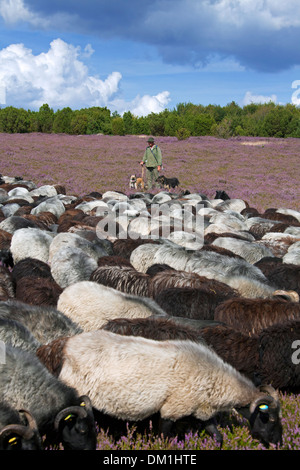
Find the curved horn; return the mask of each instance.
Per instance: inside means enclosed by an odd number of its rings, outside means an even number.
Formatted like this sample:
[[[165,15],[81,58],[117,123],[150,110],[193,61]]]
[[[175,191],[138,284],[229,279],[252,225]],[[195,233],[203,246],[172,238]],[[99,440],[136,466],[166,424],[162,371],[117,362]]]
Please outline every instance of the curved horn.
[[[62,419],[66,419],[68,415],[74,414],[82,418],[88,417],[87,416],[87,412],[85,408],[86,407],[76,406],[70,406],[58,412],[54,421],[54,429],[57,430]]]
[[[26,418],[28,425],[18,424],[11,424],[6,426],[1,430],[0,434],[0,438],[3,439],[6,435],[14,432],[15,433],[26,439],[31,439],[35,433],[38,433],[38,429],[37,424],[35,420],[30,412],[22,409],[23,410],[19,410],[19,413],[24,415]]]
[[[88,395],[83,395],[78,398],[82,401],[81,402],[80,406],[85,406],[88,412],[92,411],[93,409],[91,400]]]
[[[259,396],[251,402],[249,409],[250,409],[250,413],[252,414],[259,405],[264,403],[269,405],[271,408],[273,404],[273,408],[275,403],[275,402],[273,397],[269,395],[261,395]],[[277,402],[276,404],[275,408],[277,406]]]
[[[278,393],[277,392],[272,385],[268,384],[263,384],[259,386],[259,390],[268,394],[274,398],[274,399],[278,401],[279,399]]]
[[[299,296],[297,292],[295,291],[276,290],[273,292],[273,296],[277,297],[275,296],[281,297],[284,299],[299,303]]]
[[[2,439],[8,434],[15,433],[23,437],[24,437],[28,430],[27,426],[26,426],[19,424],[12,424],[5,426],[0,432],[0,439]]]
[[[267,403],[273,408],[279,407],[279,397],[277,392],[271,385],[267,384],[263,384],[258,388],[259,392],[260,392],[264,394],[259,396],[251,403],[250,408],[250,412],[253,413],[253,412],[257,406],[261,403]]]

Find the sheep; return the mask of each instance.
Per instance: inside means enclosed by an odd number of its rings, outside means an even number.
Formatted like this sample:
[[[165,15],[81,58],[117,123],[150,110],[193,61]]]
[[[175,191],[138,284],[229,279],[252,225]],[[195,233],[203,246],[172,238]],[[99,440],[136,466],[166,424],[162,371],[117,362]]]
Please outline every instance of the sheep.
[[[283,323],[288,320],[300,318],[300,304],[291,301],[287,301],[279,298],[267,299],[257,299],[235,298],[234,299],[230,299],[217,306],[214,313],[214,318],[216,321],[220,321],[238,330],[250,335],[256,335],[263,329],[275,323]]]
[[[39,433],[37,424],[31,413],[25,410],[15,410],[7,403],[0,403],[0,450],[12,450],[16,451],[25,450],[23,451],[32,450],[42,450],[42,441]]]
[[[109,266],[114,266],[121,267],[125,266],[134,269],[134,268],[128,259],[121,256],[115,255],[111,255],[103,256],[97,260],[98,267]]]
[[[217,413],[235,409],[249,418],[252,436],[259,439],[267,446],[270,442],[279,445],[282,441],[282,433],[280,403],[276,395],[268,395],[256,387],[252,382],[223,360],[204,344],[186,340],[177,340],[157,341],[140,337],[123,336],[101,329],[90,332],[86,332],[67,339],[63,349],[61,360],[62,364],[59,379],[66,384],[72,383],[78,393],[88,393],[94,408],[122,420],[139,421],[157,413],[161,416],[161,432],[165,435],[170,434],[172,424],[183,417],[192,416],[205,423],[207,430],[216,434],[221,444],[222,437],[212,421]]]
[[[228,325],[219,323],[219,324],[204,326],[199,333],[199,337],[210,347],[227,363],[231,365],[242,374],[246,376],[258,386],[261,382],[261,378],[259,372],[259,351],[258,336],[249,336],[244,332],[238,330]],[[263,383],[270,383],[270,381],[268,380]]]
[[[113,243],[113,250],[114,254],[122,257],[126,259],[130,260],[131,253],[132,253],[134,249],[143,244],[148,243],[146,244],[152,243],[152,244],[156,243],[155,240],[148,239],[132,239],[128,238],[130,239],[116,239]]]
[[[92,273],[89,280],[108,286],[125,293],[142,296],[149,297],[149,276],[144,273],[140,273],[129,266],[109,266],[100,266],[94,271]]]
[[[259,350],[260,364],[259,373],[262,381],[266,380],[274,386],[272,387],[291,393],[299,393],[300,387],[300,369],[298,356],[299,352],[300,324],[299,318],[294,320],[289,320],[283,323],[274,324],[261,331],[259,337]]]
[[[60,233],[55,236],[52,241],[49,247],[49,254],[48,261],[51,263],[55,254],[64,248],[75,248],[81,250],[96,261],[98,260],[98,258],[104,255],[107,255],[107,252],[98,245],[94,244],[88,240],[74,233]]]
[[[77,334],[83,331],[81,327],[53,306],[44,306],[30,305],[19,301],[9,299],[11,300],[0,302],[0,319],[11,320],[16,321],[20,323],[29,330],[36,340],[43,344],[50,342],[58,337]]]
[[[36,215],[37,215],[41,212],[50,212],[58,218],[65,212],[65,207],[61,200],[56,196],[52,196],[54,197],[49,197],[44,201],[43,201],[31,210],[31,214]]]
[[[213,289],[206,288],[180,287],[178,288],[169,288],[161,291],[156,295],[154,297],[155,302],[169,315],[191,318],[195,319],[212,320],[214,319],[214,312],[216,307],[227,299],[228,299],[228,295],[213,291]]]
[[[15,298],[18,300],[31,305],[51,305],[56,307],[58,299],[63,289],[57,284],[54,279],[43,277],[23,277],[20,282],[16,282],[15,294]]]
[[[273,256],[272,251],[263,245],[253,242],[243,240],[239,240],[229,237],[221,237],[216,239],[213,243],[213,245],[225,248],[241,256],[248,262],[251,264],[254,264],[262,258],[268,256]]]
[[[77,324],[85,331],[90,331],[99,328],[110,319],[118,317],[134,318],[137,317],[146,317],[154,315],[159,315],[163,316],[167,313],[157,305],[158,304],[149,298],[126,294],[110,287],[105,286],[93,281],[82,281],[71,285],[64,289],[58,300],[57,309],[68,317]]]
[[[197,329],[188,324],[184,325],[184,323],[179,324],[171,317],[158,317],[136,318],[116,318],[109,321],[100,328],[115,333],[129,336],[140,336],[158,341],[159,340],[163,340],[178,339],[194,341],[201,341],[202,339],[199,334]],[[37,354],[41,359],[41,351],[49,345],[45,346],[42,346],[37,349]]]
[[[2,229],[0,229],[0,248],[1,250],[5,249],[9,251],[11,242],[12,234]]]
[[[15,231],[12,237],[10,249],[11,251],[14,263],[20,261],[25,258],[30,257],[38,259],[45,262],[48,262],[50,245],[53,239],[53,235],[40,229],[34,228],[22,228]]]
[[[297,320],[289,320],[284,323],[274,324],[263,329],[256,335],[249,336],[245,333],[225,325],[209,325],[201,329],[199,335],[207,345],[213,349],[224,361],[229,363],[241,373],[245,375],[258,385],[261,383],[270,383],[274,388],[283,392],[294,393],[299,393],[300,385],[299,376],[299,361],[298,356],[299,352],[294,350],[299,346],[300,322],[297,318]]]
[[[287,290],[292,290],[296,292],[300,295],[300,266],[295,265],[286,263],[284,264],[280,262],[275,263],[267,268],[266,265],[258,265],[261,270],[263,271],[269,282],[273,285],[280,285],[282,289]]]
[[[0,318],[0,340],[5,344],[11,344],[12,346],[27,350],[35,353],[41,344],[34,336],[21,322],[7,318]]]
[[[51,273],[54,279],[62,290],[72,284],[89,279],[91,275],[96,269],[98,265],[96,259],[91,256],[81,249],[74,246],[67,246],[62,248],[53,255],[51,262]]]
[[[88,397],[79,396],[74,388],[55,378],[46,368],[34,354],[11,346],[6,344],[5,364],[0,366],[0,400],[9,403],[14,409],[25,409],[29,411],[36,421],[40,436],[46,435],[46,441],[57,443],[61,442],[66,450],[95,450],[96,444],[96,434],[94,418],[91,405]]]
[[[15,294],[15,285],[14,280],[12,275],[12,271],[10,271],[6,265],[0,265],[0,293],[1,291],[0,297],[5,297],[6,299],[11,298],[13,298]]]
[[[146,274],[150,276],[150,278],[152,278],[157,274],[160,272],[168,270],[169,271],[176,271],[175,269],[170,267],[169,265],[161,263],[157,263],[150,266],[149,267],[146,271]]]
[[[29,277],[33,278],[34,277],[52,278],[51,271],[49,264],[36,258],[27,257],[14,264],[11,273],[12,278],[15,283],[19,281],[23,278]]]
[[[290,246],[287,252],[283,257],[283,263],[287,264],[300,265],[300,241],[296,242]]]
[[[159,244],[145,243],[145,244],[141,244],[134,249],[131,253],[130,258],[129,257],[130,262],[137,271],[145,273],[149,266],[156,263],[154,260],[154,256],[159,248]]]
[[[17,231],[21,229],[30,228],[37,228],[36,224],[32,221],[25,218],[21,216],[14,215],[9,217],[8,217],[1,221],[0,224],[0,229],[12,235]]]
[[[222,282],[202,276],[194,272],[188,272],[179,270],[171,269],[166,264],[167,268],[159,271],[151,277],[149,288],[149,293],[151,297],[155,297],[157,295],[163,290],[171,288],[185,287],[196,288],[200,289],[205,287],[208,290],[212,292],[217,292],[221,293],[227,297],[233,297],[238,295],[237,291],[226,284]]]

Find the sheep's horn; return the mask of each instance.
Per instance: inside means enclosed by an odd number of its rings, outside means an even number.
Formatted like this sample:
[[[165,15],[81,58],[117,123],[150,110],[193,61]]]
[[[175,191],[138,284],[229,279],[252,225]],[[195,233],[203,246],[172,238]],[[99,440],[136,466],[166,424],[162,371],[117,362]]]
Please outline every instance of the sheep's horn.
[[[259,387],[259,391],[266,394],[264,396],[260,396],[255,399],[251,404],[250,406],[250,410],[251,414],[252,414],[257,406],[262,403],[266,403],[270,405],[272,408],[276,408],[280,406],[279,403],[279,399],[278,395],[276,391],[271,385],[267,384],[264,384]]]
[[[92,406],[91,402],[88,396],[82,396],[80,397],[81,403],[80,405],[71,406],[64,409],[59,412],[56,416],[54,423],[54,428],[57,430],[62,419],[67,419],[68,415],[70,415],[74,414],[82,418],[88,417],[87,416],[90,412],[91,414]]]
[[[282,297],[288,300],[290,300],[294,302],[299,302],[299,296],[297,292],[295,291],[276,290],[273,292],[273,296],[277,296]]]
[[[30,439],[33,437],[34,433],[38,432],[38,428],[35,420],[31,414],[31,413],[26,410],[19,410],[19,412],[25,415],[28,422],[28,425],[16,424],[11,424],[6,426],[1,430],[0,435],[0,439],[2,439],[8,434],[15,433],[25,438],[26,439]]]
[[[277,391],[269,384],[263,384],[259,386],[259,390],[268,394],[274,398],[274,400],[278,401],[279,399]]]
[[[36,420],[35,419],[29,411],[24,409],[20,409],[19,412],[19,413],[23,414],[26,418],[28,423],[28,427],[27,428],[34,433],[37,432],[39,432]]]

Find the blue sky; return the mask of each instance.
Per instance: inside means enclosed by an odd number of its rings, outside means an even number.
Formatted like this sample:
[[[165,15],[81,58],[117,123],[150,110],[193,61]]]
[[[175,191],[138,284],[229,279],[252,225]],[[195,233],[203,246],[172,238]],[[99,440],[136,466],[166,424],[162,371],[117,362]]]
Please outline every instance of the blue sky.
[[[300,0],[180,0],[51,0],[0,0],[0,105],[21,107],[34,110],[47,102],[54,110],[69,106],[73,109],[94,106],[106,106],[112,111],[124,112],[129,110],[138,116],[173,108],[179,103],[214,104],[223,106],[232,101],[242,106],[253,102],[273,101],[278,104],[293,103],[300,106]]]

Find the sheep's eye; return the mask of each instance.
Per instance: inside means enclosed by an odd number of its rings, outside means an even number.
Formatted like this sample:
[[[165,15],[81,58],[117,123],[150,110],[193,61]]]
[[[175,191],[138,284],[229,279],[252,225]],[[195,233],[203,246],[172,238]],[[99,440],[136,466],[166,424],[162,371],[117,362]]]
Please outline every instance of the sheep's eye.
[[[13,437],[9,439],[8,442],[10,445],[16,445],[17,443],[17,437]]]
[[[269,407],[267,406],[269,405],[263,404],[259,406],[259,409],[263,411],[268,410]]]
[[[64,421],[71,421],[74,417],[74,415],[71,414],[67,415],[64,419]]]

